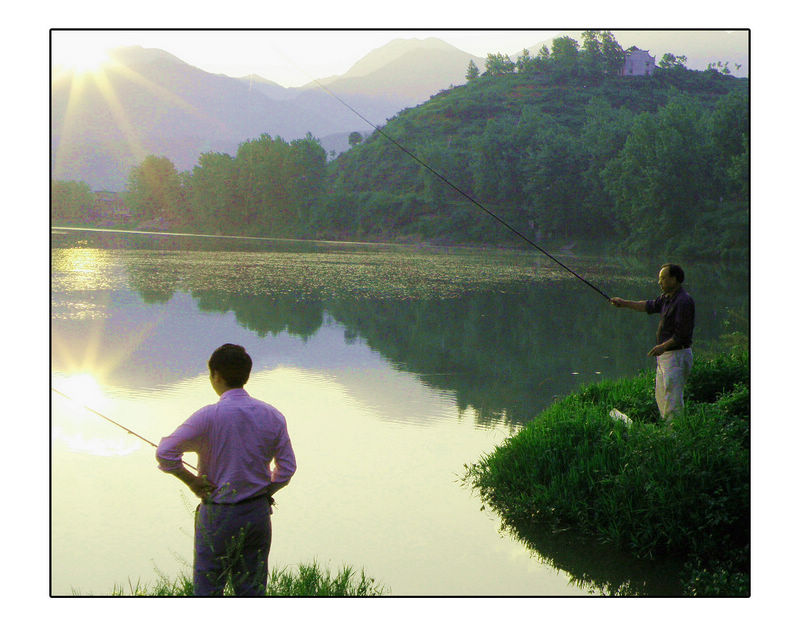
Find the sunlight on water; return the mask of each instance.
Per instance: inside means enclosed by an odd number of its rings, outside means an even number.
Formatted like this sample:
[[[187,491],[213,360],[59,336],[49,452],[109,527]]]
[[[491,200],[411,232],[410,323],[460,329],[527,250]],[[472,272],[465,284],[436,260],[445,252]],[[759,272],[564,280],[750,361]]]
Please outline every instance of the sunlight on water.
[[[127,455],[139,449],[142,444],[122,430],[109,423],[96,413],[113,412],[115,404],[104,392],[97,380],[88,372],[69,375],[54,374],[52,382],[53,389],[52,438],[54,446],[63,444],[72,452],[101,456]]]
[[[110,252],[92,248],[70,248],[68,249],[58,249],[52,253],[52,280],[51,287],[54,292],[65,290],[92,290],[112,287],[114,276],[108,273]]]
[[[70,594],[73,587],[102,595],[129,580],[154,581],[154,567],[172,576],[191,563],[194,497],[183,484],[158,470],[152,447],[84,408],[83,403],[156,444],[198,409],[219,400],[209,384],[206,364],[211,350],[226,341],[244,344],[255,362],[247,392],[277,407],[286,417],[298,460],[298,471],[289,488],[277,494],[272,561],[283,566],[314,561],[335,570],[342,562],[365,568],[399,595],[567,595],[591,593],[570,583],[570,573],[538,563],[537,553],[500,531],[497,518],[458,480],[465,466],[493,449],[554,399],[583,383],[634,372],[649,363],[645,356],[653,331],[645,321],[621,314],[538,256],[515,252],[388,247],[378,248],[276,244],[265,250],[142,249],[113,240],[109,249],[88,248],[83,233],[76,248],[52,248],[52,385],[76,401],[52,394],[52,581],[55,594]],[[645,297],[640,268],[608,267],[583,258],[577,268],[590,279],[614,280],[622,295]],[[743,300],[740,294],[711,297],[710,286],[739,284],[710,274],[706,286],[695,290],[720,309]],[[700,311],[705,335],[712,336],[722,324],[709,307]]]
[[[94,377],[88,373],[78,373],[67,376],[56,375],[53,379],[53,387],[71,400],[80,405],[86,405],[99,410],[107,401],[102,391],[101,387]]]

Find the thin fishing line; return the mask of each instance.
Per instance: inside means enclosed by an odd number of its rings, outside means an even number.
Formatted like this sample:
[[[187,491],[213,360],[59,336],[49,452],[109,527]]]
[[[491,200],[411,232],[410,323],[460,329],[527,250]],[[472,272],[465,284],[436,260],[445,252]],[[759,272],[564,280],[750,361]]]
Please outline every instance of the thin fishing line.
[[[604,297],[607,301],[611,299],[607,294],[567,266],[489,209],[469,194],[450,181],[444,176],[382,130],[336,94],[316,79],[312,78],[313,82],[370,126],[389,141],[419,164],[425,168],[454,190],[471,202],[520,238],[563,268]],[[290,60],[294,66],[299,67]]]
[[[157,445],[137,433],[86,405],[77,401],[66,394],[52,387],[50,389],[65,398],[80,405],[85,409],[104,419],[150,445],[157,449]],[[192,465],[184,461],[184,465],[196,471],[198,470]]]

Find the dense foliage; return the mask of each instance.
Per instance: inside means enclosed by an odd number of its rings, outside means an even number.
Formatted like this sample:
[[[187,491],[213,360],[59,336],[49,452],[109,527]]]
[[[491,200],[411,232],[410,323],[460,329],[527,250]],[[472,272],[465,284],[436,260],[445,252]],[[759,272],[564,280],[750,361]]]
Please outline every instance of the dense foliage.
[[[349,150],[328,163],[324,149],[312,135],[290,142],[264,135],[241,144],[235,156],[204,152],[191,172],[178,173],[167,158],[151,156],[131,171],[127,196],[134,221],[160,220],[195,232],[344,239],[404,239],[446,242],[518,243],[515,237],[468,199],[472,198],[532,239],[604,242],[618,250],[659,254],[745,258],[749,245],[749,81],[732,77],[721,63],[702,72],[686,70],[684,57],[666,53],[652,76],[619,76],[624,52],[609,32],[586,31],[581,44],[564,36],[532,57],[527,50],[514,62],[502,54],[489,54],[482,76],[474,64],[465,69],[467,84],[442,91],[421,105],[401,112],[368,137],[351,133]]]
[[[93,218],[94,196],[91,189],[87,183],[74,181],[52,181],[51,186],[51,214],[54,219],[67,222],[84,220]]]
[[[304,233],[311,208],[319,204],[324,187],[325,151],[311,136],[290,142],[264,134],[256,139],[242,142],[235,156],[213,152],[201,154],[198,163],[191,172],[179,173],[166,157],[149,156],[131,171],[126,196],[133,218],[140,222],[154,219],[198,232],[229,234],[283,236]]]
[[[750,483],[749,450],[749,356],[739,351],[710,360],[700,360],[687,385],[687,411],[669,427],[658,421],[652,392],[653,373],[648,371],[635,378],[593,384],[553,404],[525,428],[468,469],[467,479],[487,504],[499,511],[506,524],[521,530],[534,523],[556,529],[569,528],[645,558],[679,556],[685,561],[684,594],[706,596],[741,596],[749,594]],[[608,416],[614,407],[629,415],[634,422],[629,426]]]

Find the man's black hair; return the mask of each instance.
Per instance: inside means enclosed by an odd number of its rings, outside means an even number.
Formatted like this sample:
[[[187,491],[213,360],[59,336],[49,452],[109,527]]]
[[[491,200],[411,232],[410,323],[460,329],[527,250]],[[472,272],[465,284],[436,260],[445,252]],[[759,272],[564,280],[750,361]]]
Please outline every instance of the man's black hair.
[[[234,388],[241,388],[248,381],[252,365],[252,360],[243,346],[227,343],[214,350],[208,362],[209,372],[218,372],[228,386]]]
[[[682,284],[684,282],[685,276],[683,269],[677,264],[672,264],[668,263],[663,265],[662,268],[668,268],[668,274]]]

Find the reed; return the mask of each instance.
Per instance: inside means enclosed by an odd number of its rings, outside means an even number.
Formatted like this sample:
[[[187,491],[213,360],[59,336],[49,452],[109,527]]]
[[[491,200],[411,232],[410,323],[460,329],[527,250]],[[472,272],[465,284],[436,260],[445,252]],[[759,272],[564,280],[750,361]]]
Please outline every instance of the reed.
[[[659,420],[653,397],[653,373],[644,372],[635,377],[589,385],[551,405],[517,434],[467,468],[463,478],[511,528],[536,523],[549,525],[554,530],[570,529],[625,550],[640,558],[683,556],[694,595],[720,588],[719,581],[730,581],[740,593],[749,555],[749,356],[742,352],[699,361],[686,389],[686,412],[668,425]],[[615,407],[634,420],[629,426],[608,416]],[[719,574],[721,564],[726,564],[731,576]],[[713,573],[699,578],[696,573]]]

